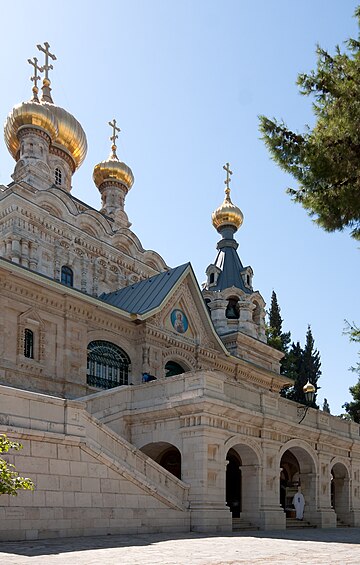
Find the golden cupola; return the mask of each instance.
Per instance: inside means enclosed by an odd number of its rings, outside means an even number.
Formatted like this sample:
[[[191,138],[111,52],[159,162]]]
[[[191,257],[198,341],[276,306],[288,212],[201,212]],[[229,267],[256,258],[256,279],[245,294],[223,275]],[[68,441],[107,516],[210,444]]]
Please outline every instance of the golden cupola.
[[[51,84],[48,72],[54,67],[49,63],[49,59],[56,60],[55,56],[49,50],[50,46],[46,41],[44,46],[38,45],[38,49],[45,54],[45,64],[39,68],[37,57],[27,61],[34,67],[34,76],[30,78],[34,83],[32,100],[15,106],[7,118],[4,129],[5,141],[9,151],[16,161],[21,161],[22,167],[26,166],[34,168],[39,162],[43,163],[42,172],[44,176],[46,169],[50,177],[50,186],[54,184],[68,191],[71,189],[71,176],[80,166],[85,158],[87,150],[87,142],[85,132],[75,117],[64,109],[54,104],[51,95]],[[37,83],[40,79],[39,73],[44,73],[41,98],[39,101]]]
[[[109,122],[110,127],[113,129],[113,135],[109,138],[112,142],[111,153],[108,159],[99,163],[94,167],[93,176],[94,183],[101,192],[101,186],[105,183],[116,184],[121,184],[125,190],[125,195],[130,190],[134,182],[134,177],[130,168],[124,163],[119,160],[116,153],[117,147],[115,142],[118,137],[116,132],[120,132],[120,128],[116,127],[116,121],[114,118],[113,122]]]
[[[220,234],[225,228],[231,227],[235,233],[239,229],[243,222],[243,215],[240,209],[232,203],[230,196],[230,189],[229,185],[231,181],[230,175],[232,175],[232,171],[230,169],[229,163],[228,163],[223,167],[227,174],[227,178],[224,182],[226,186],[225,193],[225,198],[223,202],[212,214],[212,224]]]
[[[102,203],[102,207],[101,212],[115,220],[116,224],[128,227],[131,225],[124,210],[125,197],[132,186],[134,182],[134,177],[130,168],[124,163],[119,160],[116,153],[117,147],[115,143],[118,137],[117,132],[121,131],[116,125],[116,121],[114,118],[113,121],[108,123],[114,132],[110,138],[112,142],[110,157],[94,166],[93,179],[95,184],[101,193]]]
[[[37,73],[42,70],[37,64],[38,60],[34,56],[33,60],[28,59],[29,63],[34,66],[34,76],[30,78],[34,83],[32,100],[16,105],[9,114],[4,125],[4,136],[7,147],[10,153],[17,162],[20,157],[20,153],[21,139],[26,130],[35,130],[41,136],[46,138],[49,144],[58,136],[58,120],[48,107],[40,103],[38,96],[38,91],[37,82],[41,79]]]

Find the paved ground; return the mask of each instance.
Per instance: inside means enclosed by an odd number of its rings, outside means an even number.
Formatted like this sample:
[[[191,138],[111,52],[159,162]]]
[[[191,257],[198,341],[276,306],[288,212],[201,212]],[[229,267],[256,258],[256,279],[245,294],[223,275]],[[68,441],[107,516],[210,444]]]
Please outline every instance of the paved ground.
[[[271,565],[282,564],[295,565],[306,564],[341,565],[360,564],[360,529],[350,528],[334,530],[305,530],[266,532],[243,532],[229,535],[209,536],[193,533],[168,536],[160,535],[114,536],[83,538],[57,539],[27,542],[0,542],[0,565],[159,565],[221,565],[254,564]]]

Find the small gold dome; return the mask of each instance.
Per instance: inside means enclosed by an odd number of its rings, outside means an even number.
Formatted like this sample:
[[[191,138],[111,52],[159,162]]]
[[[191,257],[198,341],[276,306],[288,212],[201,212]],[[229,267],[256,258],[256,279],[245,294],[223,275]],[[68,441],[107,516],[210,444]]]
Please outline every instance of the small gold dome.
[[[232,203],[230,196],[230,189],[226,188],[226,195],[224,200],[220,207],[215,210],[212,215],[212,223],[219,233],[224,226],[231,226],[238,230],[243,222],[243,215],[240,209]]]
[[[82,127],[75,117],[64,109],[58,106],[44,102],[43,106],[49,109],[56,118],[58,123],[58,132],[56,137],[54,140],[54,144],[66,150],[72,158],[75,164],[75,169],[78,169],[84,160],[87,152],[87,141],[85,133]]]
[[[308,380],[306,384],[304,385],[303,390],[305,394],[308,393],[314,393],[316,390],[313,384]]]
[[[33,100],[21,103],[14,107],[8,116],[4,126],[4,135],[6,144],[9,151],[16,161],[18,158],[20,143],[17,134],[22,127],[31,127],[39,129],[46,132],[53,141],[58,134],[58,121],[55,115],[45,105]]]
[[[108,160],[101,162],[94,167],[93,178],[95,185],[99,188],[106,181],[116,181],[122,183],[129,191],[134,183],[134,177],[130,167],[117,159],[116,155],[111,155]]]

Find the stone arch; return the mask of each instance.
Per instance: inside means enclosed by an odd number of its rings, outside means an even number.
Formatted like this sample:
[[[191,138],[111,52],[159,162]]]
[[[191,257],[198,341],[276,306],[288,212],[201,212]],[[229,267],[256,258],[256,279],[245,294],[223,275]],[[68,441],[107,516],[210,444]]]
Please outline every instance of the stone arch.
[[[260,507],[260,461],[258,448],[254,449],[254,443],[238,438],[233,437],[225,443],[226,474],[225,478],[226,488],[225,496],[227,505],[232,513],[233,518],[241,518],[252,523],[257,523],[259,519]]]
[[[78,211],[75,204],[67,193],[60,188],[51,188],[45,191],[38,192],[35,197],[36,202],[42,207],[45,203],[51,206],[60,207],[66,215],[70,213],[74,216],[78,215]]]
[[[173,444],[162,441],[160,442],[155,442],[147,444],[140,448],[141,451],[161,466],[178,478],[181,479],[181,468],[182,458],[180,450]]]
[[[318,493],[318,462],[316,453],[309,444],[302,440],[291,440],[284,445],[279,451],[279,461],[278,466],[280,469],[279,492],[279,500],[283,505],[288,517],[292,517],[292,502],[293,498],[298,491],[298,487],[301,487],[301,491],[305,498],[305,511],[304,515],[305,519],[311,520],[316,517]]]
[[[195,370],[195,363],[196,365],[195,359],[191,356],[182,352],[182,351],[177,348],[172,348],[167,351],[163,358],[163,362],[164,376],[166,376],[166,372],[165,368],[167,364],[172,361],[178,364],[183,368],[183,372],[190,372]]]
[[[260,326],[261,320],[261,305],[257,299],[254,299],[253,302],[254,306],[255,306],[252,312],[252,318],[255,325]]]
[[[90,386],[105,389],[112,388],[123,385],[128,385],[129,368],[131,360],[127,352],[112,342],[104,340],[93,340],[87,344],[87,384]]]
[[[331,494],[331,505],[335,512],[338,520],[349,526],[350,524],[350,469],[347,463],[335,457],[331,462],[330,478],[331,484],[330,490]]]
[[[227,304],[225,312],[225,317],[228,319],[236,319],[238,320],[240,317],[240,315],[239,296],[235,294],[231,294],[227,299]]]

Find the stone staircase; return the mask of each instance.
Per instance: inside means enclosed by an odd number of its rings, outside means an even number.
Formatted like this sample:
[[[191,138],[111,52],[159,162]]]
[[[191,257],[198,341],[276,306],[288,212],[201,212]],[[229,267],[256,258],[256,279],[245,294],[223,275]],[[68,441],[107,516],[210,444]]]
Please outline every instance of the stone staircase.
[[[337,522],[336,527],[339,528],[349,528],[350,526],[350,525],[344,522],[338,517],[337,518]]]
[[[237,531],[245,531],[243,530],[249,531],[253,530],[251,531],[259,530],[259,528],[250,522],[241,518],[232,518],[232,531],[236,532]]]
[[[311,528],[315,528],[317,527],[313,525],[309,522],[304,520],[297,520],[294,518],[288,518],[287,516],[286,521],[286,529],[300,529]]]

